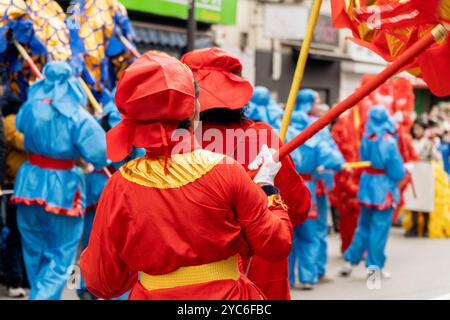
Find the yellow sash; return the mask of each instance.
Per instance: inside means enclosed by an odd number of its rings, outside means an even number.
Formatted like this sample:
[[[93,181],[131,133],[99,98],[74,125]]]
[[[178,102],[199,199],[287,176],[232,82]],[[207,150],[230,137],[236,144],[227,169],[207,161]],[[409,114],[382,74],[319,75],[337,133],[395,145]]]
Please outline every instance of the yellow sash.
[[[234,256],[227,259],[202,265],[196,266],[181,267],[175,271],[164,275],[150,275],[140,271],[140,282],[145,289],[150,290],[166,289],[175,287],[199,284],[219,280],[237,280],[241,277],[238,269],[237,256]]]

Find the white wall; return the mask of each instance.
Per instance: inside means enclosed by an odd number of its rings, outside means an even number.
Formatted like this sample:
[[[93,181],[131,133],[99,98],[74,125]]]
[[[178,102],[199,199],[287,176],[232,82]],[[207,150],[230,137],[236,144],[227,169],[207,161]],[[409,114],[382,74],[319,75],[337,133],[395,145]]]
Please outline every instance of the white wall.
[[[213,26],[215,41],[220,47],[232,53],[240,59],[243,66],[243,76],[254,84],[255,77],[255,62],[254,58],[255,54],[255,43],[253,22],[254,18],[254,10],[257,5],[255,1],[243,0],[238,0],[237,19],[237,24],[233,26],[225,26],[217,25]],[[242,46],[243,34],[248,34],[246,45]]]
[[[243,75],[253,83],[255,78],[255,54],[256,50],[274,51],[279,53],[284,52],[290,52],[290,48],[282,45],[281,41],[269,39],[264,36],[264,9],[265,3],[254,0],[238,0],[237,17],[237,24],[233,26],[225,26],[217,25],[213,26],[215,42],[221,47],[231,52],[241,59],[243,66]],[[282,2],[290,5],[295,4],[311,7],[313,0],[307,0],[303,1],[299,0],[293,0]],[[322,12],[330,15],[330,0],[324,0],[322,7]],[[245,46],[243,46],[243,34],[247,34]],[[272,2],[277,4],[277,1]]]

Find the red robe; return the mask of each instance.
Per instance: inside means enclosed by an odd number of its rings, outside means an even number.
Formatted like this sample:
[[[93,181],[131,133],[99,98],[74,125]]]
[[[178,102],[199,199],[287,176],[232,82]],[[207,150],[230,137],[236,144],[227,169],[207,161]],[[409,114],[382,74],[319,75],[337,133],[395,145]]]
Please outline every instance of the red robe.
[[[225,165],[223,156],[200,149],[189,153],[174,155],[168,158],[165,175],[164,157],[153,159],[143,157],[128,162],[109,180],[99,202],[88,247],[81,255],[81,270],[89,291],[98,297],[108,299],[120,296],[131,289],[130,299],[261,299],[263,296],[256,286],[243,275],[237,280],[220,280],[149,291],[138,281],[138,272],[144,272],[150,275],[166,275],[181,267],[202,265],[222,260],[238,255],[247,256],[253,252],[269,260],[285,259],[290,251],[292,239],[292,226],[287,212],[276,202],[268,208],[268,199],[262,189],[256,186],[240,165],[230,159]]]
[[[394,100],[391,109],[391,115],[401,111],[403,120],[397,124],[398,126],[397,133],[399,150],[405,163],[418,161],[419,159],[415,151],[413,144],[413,139],[410,133],[411,128],[414,122],[410,114],[414,111],[415,105],[415,98],[413,86],[406,78],[401,77],[393,80],[393,90]],[[404,193],[409,185],[412,181],[411,175],[408,172],[400,184],[400,190],[401,198],[399,203],[394,212],[393,222],[396,222],[399,214],[404,204]]]
[[[207,123],[203,122],[203,134],[209,129],[217,129],[225,138],[227,130],[237,130],[241,129],[241,134],[237,134],[235,140],[228,139],[228,147],[226,139],[220,142],[206,139],[201,139],[204,149],[212,150],[218,147],[215,151],[224,153],[235,158],[247,170],[248,164],[252,162],[256,154],[261,148],[263,144],[267,144],[269,147],[277,149],[282,143],[274,129],[264,122],[254,122],[250,120],[246,120],[241,124],[227,124]],[[311,200],[310,193],[303,180],[296,170],[292,159],[289,155],[282,160],[282,166],[275,179],[275,185],[279,188],[281,196],[284,202],[288,207],[289,216],[294,226],[301,224],[306,220],[310,208]],[[255,255],[252,259],[247,277],[258,286],[268,299],[273,300],[290,300],[290,288],[288,278],[288,259],[285,258],[276,262],[268,261],[262,256]],[[247,269],[248,265],[248,260],[243,258],[242,267],[244,273]]]
[[[357,198],[359,186],[359,179],[361,172],[360,170],[343,170],[335,174],[335,187],[329,192],[331,204],[337,208],[340,214],[339,221],[339,230],[341,238],[341,252],[343,253],[351,243],[357,226],[360,209]],[[367,111],[369,107],[367,101],[363,101],[358,108],[353,109],[346,115],[340,118],[338,122],[332,127],[332,136],[344,157],[347,162],[355,162],[360,161],[359,148]]]

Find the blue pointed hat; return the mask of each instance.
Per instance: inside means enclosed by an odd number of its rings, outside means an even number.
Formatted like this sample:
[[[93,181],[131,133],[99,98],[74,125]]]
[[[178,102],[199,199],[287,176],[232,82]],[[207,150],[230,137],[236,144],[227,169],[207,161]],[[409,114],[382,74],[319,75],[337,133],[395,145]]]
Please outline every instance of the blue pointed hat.
[[[393,134],[396,130],[396,126],[394,122],[389,115],[387,110],[385,107],[376,105],[371,108],[368,113],[368,119],[365,126],[365,131],[366,135],[370,136],[375,135],[381,137],[388,133]]]
[[[318,96],[317,92],[311,89],[303,89],[298,92],[295,106],[294,110],[297,111],[301,111],[306,113],[307,114],[309,113],[314,103]]]
[[[60,61],[46,63],[43,72],[45,78],[37,81],[29,87],[28,98],[30,100],[41,100],[45,99],[51,101],[51,105],[66,117],[70,117],[78,111],[80,107],[84,106],[87,102],[87,98],[80,85],[78,80],[73,75],[73,71],[69,63]]]
[[[283,110],[271,99],[270,95],[270,91],[265,87],[257,86],[254,90],[254,95],[250,101],[249,106],[246,112],[247,117],[252,120],[265,122],[275,128],[278,128],[279,124],[278,123],[279,118],[283,115]]]

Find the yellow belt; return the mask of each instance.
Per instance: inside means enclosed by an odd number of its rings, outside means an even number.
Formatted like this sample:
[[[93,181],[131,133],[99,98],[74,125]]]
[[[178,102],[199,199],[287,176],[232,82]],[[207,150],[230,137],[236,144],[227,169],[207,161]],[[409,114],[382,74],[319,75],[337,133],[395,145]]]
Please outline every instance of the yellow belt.
[[[237,260],[237,256],[234,256],[227,259],[197,266],[193,266],[181,267],[175,271],[164,275],[150,275],[140,271],[140,282],[145,289],[150,290],[167,289],[182,286],[199,284],[219,280],[238,280],[240,277]]]

